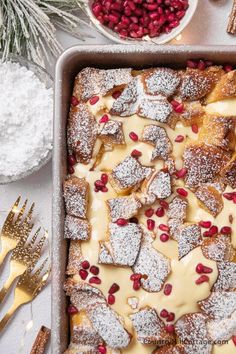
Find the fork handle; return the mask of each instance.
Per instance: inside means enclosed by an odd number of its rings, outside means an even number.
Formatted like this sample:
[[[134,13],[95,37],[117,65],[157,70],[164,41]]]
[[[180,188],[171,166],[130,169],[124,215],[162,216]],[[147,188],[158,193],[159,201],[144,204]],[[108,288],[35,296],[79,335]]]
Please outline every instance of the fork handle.
[[[2,303],[7,293],[15,279],[19,276],[17,275],[19,274],[11,273],[5,283],[3,287],[0,292],[0,304]]]
[[[10,247],[6,247],[4,242],[3,244],[2,242],[2,248],[0,254],[0,266],[1,266],[5,258],[11,249]]]
[[[14,302],[6,314],[2,319],[0,322],[0,333],[3,330],[11,318],[14,314],[17,309],[22,305],[20,304],[19,304],[15,302]]]

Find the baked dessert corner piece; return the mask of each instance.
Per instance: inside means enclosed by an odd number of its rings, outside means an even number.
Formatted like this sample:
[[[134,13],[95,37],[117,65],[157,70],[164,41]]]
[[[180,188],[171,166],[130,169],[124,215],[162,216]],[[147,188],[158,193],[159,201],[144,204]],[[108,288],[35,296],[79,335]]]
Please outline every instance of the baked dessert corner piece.
[[[88,164],[92,157],[94,147],[98,134],[98,125],[95,118],[87,106],[83,103],[79,103],[76,107],[72,106],[69,115],[67,129],[67,144],[69,153],[75,155],[77,162]]]
[[[88,201],[88,197],[89,185],[84,178],[79,178],[75,176],[70,176],[65,180],[64,185],[64,196],[66,213],[69,215],[83,219],[86,219],[87,215]]]

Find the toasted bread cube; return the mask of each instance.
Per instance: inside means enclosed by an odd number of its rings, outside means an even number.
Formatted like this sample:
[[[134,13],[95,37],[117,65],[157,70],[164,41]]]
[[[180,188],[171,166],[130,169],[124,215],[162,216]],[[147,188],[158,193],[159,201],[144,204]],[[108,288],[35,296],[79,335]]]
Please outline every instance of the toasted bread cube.
[[[202,143],[198,143],[190,142],[186,147],[184,153],[184,166],[187,170],[187,174],[185,179],[186,185],[190,188],[195,188],[199,186],[203,183],[211,182],[215,179],[222,169],[224,165],[228,162],[230,158],[228,153],[221,149],[217,147],[211,145],[207,145]]]
[[[235,189],[236,187],[236,152],[232,157],[228,164],[225,166],[221,172],[221,174],[223,178],[223,182],[227,184],[232,188]]]
[[[138,211],[141,207],[142,205],[138,199],[133,195],[129,195],[131,196],[119,197],[111,199],[108,200],[107,203],[109,211],[109,216],[112,222],[116,222],[119,218],[129,219],[135,215],[136,215]]]
[[[105,145],[109,146],[120,145],[124,145],[125,143],[125,141],[122,126],[123,125],[122,122],[115,121],[111,120],[109,120],[109,121],[105,123],[99,134],[99,138],[102,140]]]
[[[209,145],[213,145],[221,148],[225,150],[234,150],[235,146],[235,136],[234,132],[235,128],[235,119],[231,117],[226,117],[211,115],[206,115],[203,120],[203,125],[199,133],[198,140],[200,143],[204,143]]]
[[[167,333],[165,329],[165,325],[163,321],[159,318],[155,309],[150,307],[146,307],[131,315],[130,314],[130,318],[137,334],[137,340],[143,344],[156,344],[160,343],[160,347],[162,342],[169,341],[173,340],[173,335]]]
[[[236,70],[229,72],[222,76],[220,80],[217,83],[214,89],[209,94],[206,99],[207,104],[225,99],[232,97],[236,97]]]
[[[69,153],[72,153],[76,156],[77,162],[85,163],[86,164],[90,162],[92,155],[94,146],[97,138],[98,130],[98,126],[95,118],[86,105],[80,102],[76,107],[72,107],[69,116],[67,130],[67,142]]]
[[[212,237],[206,238],[204,239],[201,246],[202,250],[203,253],[206,258],[211,259],[218,262],[225,261],[232,261],[234,257],[235,253],[235,252],[231,243],[231,239],[229,235],[217,235]]]
[[[223,207],[223,201],[221,193],[220,193],[214,188],[210,186],[200,186],[195,193],[195,195],[198,199],[199,203],[200,208],[201,207],[211,214],[215,217],[222,211]]]
[[[99,70],[99,69],[87,67],[85,68],[76,76],[75,81],[73,95],[79,100],[86,101],[92,97],[96,95],[104,95],[117,86],[121,87],[128,83],[132,80],[131,69],[127,68],[121,69]]]
[[[89,239],[90,237],[91,230],[91,226],[88,222],[87,220],[80,219],[76,217],[69,215],[67,215],[65,219],[64,236],[65,238],[73,240],[81,240],[85,241]]]
[[[84,178],[79,178],[75,176],[69,176],[64,182],[64,196],[66,212],[69,215],[77,217],[84,219],[86,219],[87,213],[88,201],[88,197],[89,185]]]
[[[153,168],[142,166],[134,157],[128,156],[113,169],[110,175],[110,182],[115,190],[119,193],[123,193],[124,194],[128,192],[133,189],[137,189],[142,181],[150,175],[153,170]]]
[[[173,70],[169,68],[157,68],[156,69],[146,70],[142,75],[141,74],[144,85],[145,92],[149,95],[159,95],[161,94],[166,97],[171,96],[174,94],[181,80],[181,77],[178,71]]]

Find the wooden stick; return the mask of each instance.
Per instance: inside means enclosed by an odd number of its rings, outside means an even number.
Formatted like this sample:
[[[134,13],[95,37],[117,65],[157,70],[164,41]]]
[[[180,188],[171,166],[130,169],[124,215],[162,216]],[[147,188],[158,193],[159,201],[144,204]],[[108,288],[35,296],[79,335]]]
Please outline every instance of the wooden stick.
[[[44,326],[42,326],[39,331],[35,340],[32,348],[30,354],[44,354],[46,349],[47,344],[49,340],[51,332],[51,330]]]
[[[236,0],[233,0],[233,5],[231,13],[229,17],[228,27],[227,28],[227,32],[231,34],[236,34]]]

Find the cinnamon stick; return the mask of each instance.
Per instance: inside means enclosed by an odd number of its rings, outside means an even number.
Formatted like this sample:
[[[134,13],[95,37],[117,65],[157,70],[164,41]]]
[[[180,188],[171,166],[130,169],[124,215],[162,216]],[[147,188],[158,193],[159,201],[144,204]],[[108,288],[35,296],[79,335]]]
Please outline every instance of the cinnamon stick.
[[[231,34],[236,34],[236,0],[233,0],[233,5],[231,13],[229,17],[228,27],[227,28],[227,32]]]
[[[51,332],[51,330],[44,326],[42,326],[39,331],[35,340],[32,348],[30,354],[44,354],[46,349],[47,344],[49,340]]]

